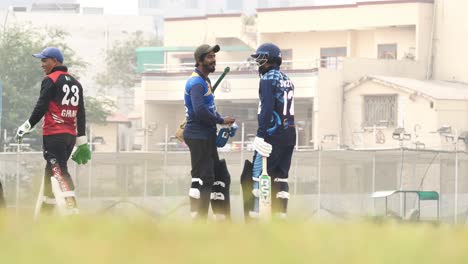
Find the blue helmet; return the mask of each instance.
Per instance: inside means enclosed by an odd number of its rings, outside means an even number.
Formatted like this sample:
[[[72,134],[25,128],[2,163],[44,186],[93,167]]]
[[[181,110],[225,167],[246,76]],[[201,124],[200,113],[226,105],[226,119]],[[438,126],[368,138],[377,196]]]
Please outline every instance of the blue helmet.
[[[261,66],[268,62],[280,66],[282,62],[282,58],[281,51],[279,47],[272,43],[264,43],[258,47],[255,53],[250,56],[255,59],[259,67],[260,66]]]

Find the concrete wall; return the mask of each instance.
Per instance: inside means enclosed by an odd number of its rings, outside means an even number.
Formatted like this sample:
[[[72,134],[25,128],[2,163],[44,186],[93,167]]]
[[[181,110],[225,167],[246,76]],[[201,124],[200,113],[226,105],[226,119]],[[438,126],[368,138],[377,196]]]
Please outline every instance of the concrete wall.
[[[322,31],[330,31],[348,29],[359,29],[377,27],[416,25],[421,11],[419,7],[422,5],[432,5],[427,3],[400,3],[382,4],[374,1],[374,4],[358,5],[346,5],[338,7],[329,7],[325,8],[315,7],[300,9],[259,9],[257,22],[259,32],[268,33],[297,32]]]
[[[259,43],[268,42],[276,43],[282,49],[293,49],[292,60],[320,59],[320,48],[343,47],[347,47],[347,57],[370,58],[377,58],[377,48],[379,44],[397,44],[397,59],[403,59],[404,55],[412,48],[416,49],[416,34],[414,25],[405,27],[385,28],[378,28],[370,30],[351,30],[347,31],[343,30],[322,32],[292,32],[276,34],[266,33],[259,36]]]
[[[435,26],[434,33],[433,51],[434,61],[433,75],[434,79],[456,81],[468,83],[468,70],[464,65],[468,58],[468,52],[466,48],[468,45],[468,23],[466,23],[466,10],[468,10],[468,1],[460,0],[454,0],[448,1],[440,0],[436,0],[436,14],[437,22]]]
[[[398,96],[398,126],[403,126],[407,132],[412,134],[412,139],[404,144],[405,146],[414,147],[413,141],[418,140],[426,144],[426,148],[439,148],[443,143],[439,134],[434,133],[437,129],[443,125],[449,125],[460,130],[467,130],[468,110],[466,102],[448,101],[439,101],[430,98],[419,96],[412,96],[408,93],[404,92],[379,84],[369,81],[367,81],[345,93],[344,113],[343,126],[344,143],[350,146],[359,147],[399,147],[399,141],[392,139],[392,133],[396,127],[391,127],[380,129],[366,128],[362,126],[363,108],[363,96],[377,94],[394,94]],[[377,131],[382,131],[385,137],[385,144],[377,144],[375,138]],[[430,106],[432,101],[433,107]]]
[[[314,98],[314,107],[313,111],[314,123],[313,127],[314,131],[314,148],[322,147],[323,148],[336,148],[337,142],[327,142],[323,141],[324,135],[333,134],[338,137],[334,139],[339,141],[342,111],[343,85],[342,75],[341,71],[326,69],[322,68],[319,72],[318,87],[316,96]]]
[[[98,124],[92,124],[90,125],[91,129],[90,128],[91,134],[91,138],[98,137],[103,137],[105,144],[99,144],[94,145],[94,151],[103,152],[113,152],[117,151],[117,142],[118,124],[116,123],[108,123],[104,125]]]
[[[424,79],[426,73],[425,69],[426,65],[420,61],[404,60],[383,60],[359,58],[345,58],[343,61],[343,80],[346,82],[354,82],[366,75],[380,75],[404,77],[418,79]]]

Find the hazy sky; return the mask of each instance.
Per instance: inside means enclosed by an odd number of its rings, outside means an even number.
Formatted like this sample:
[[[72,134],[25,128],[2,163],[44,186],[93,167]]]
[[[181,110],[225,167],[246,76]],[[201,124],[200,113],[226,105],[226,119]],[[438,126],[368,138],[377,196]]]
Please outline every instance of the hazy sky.
[[[65,2],[79,3],[81,7],[104,7],[104,14],[117,14],[138,15],[138,0],[0,0],[0,8],[6,8],[11,5],[12,6],[20,6],[29,5],[34,2],[39,3],[51,3],[58,2],[67,3]],[[361,1],[383,1],[381,0],[289,0],[290,5],[305,5],[309,4],[322,5],[349,4]],[[269,0],[273,3],[281,3],[282,0]],[[209,1],[211,0],[204,0]]]

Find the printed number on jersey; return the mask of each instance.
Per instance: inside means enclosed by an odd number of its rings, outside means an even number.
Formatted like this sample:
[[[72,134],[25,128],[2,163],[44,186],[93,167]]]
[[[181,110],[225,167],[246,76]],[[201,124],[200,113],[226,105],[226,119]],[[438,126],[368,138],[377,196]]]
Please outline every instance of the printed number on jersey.
[[[284,91],[283,98],[284,98],[283,111],[283,115],[285,116],[289,115],[288,114],[292,116],[294,115],[294,91],[292,90],[288,90],[290,91]],[[288,104],[289,106],[289,114],[288,112]]]
[[[65,84],[62,89],[65,94],[62,100],[62,105],[67,105],[78,106],[79,102],[79,90],[78,86],[74,85],[73,84],[70,89],[70,86],[67,84]]]

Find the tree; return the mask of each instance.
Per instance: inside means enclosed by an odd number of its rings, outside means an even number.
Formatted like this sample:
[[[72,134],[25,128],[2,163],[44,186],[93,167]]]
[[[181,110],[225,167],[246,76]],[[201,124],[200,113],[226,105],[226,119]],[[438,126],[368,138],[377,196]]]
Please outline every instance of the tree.
[[[105,123],[108,116],[112,114],[115,108],[115,103],[111,100],[104,98],[85,97],[85,101],[86,117],[88,123],[96,123],[100,124]]]
[[[161,41],[154,39],[148,39],[144,37],[141,31],[139,31],[132,34],[133,35],[124,41],[116,41],[106,54],[106,68],[104,72],[98,74],[95,79],[97,84],[102,88],[106,89],[111,88],[133,88],[137,75],[137,63],[135,51],[136,48],[146,46],[157,45]]]
[[[7,129],[10,134],[23,122],[28,118],[39,95],[40,89],[40,83],[43,77],[43,73],[38,60],[32,57],[32,54],[40,52],[44,47],[53,45],[62,49],[68,65],[72,68],[77,69],[84,67],[84,63],[75,58],[74,52],[64,43],[64,39],[68,34],[62,30],[56,29],[41,30],[35,29],[28,25],[12,25],[3,32],[0,41],[0,74],[0,79],[3,85],[3,100],[2,123],[2,129]]]

